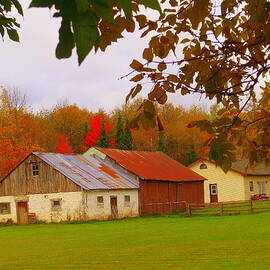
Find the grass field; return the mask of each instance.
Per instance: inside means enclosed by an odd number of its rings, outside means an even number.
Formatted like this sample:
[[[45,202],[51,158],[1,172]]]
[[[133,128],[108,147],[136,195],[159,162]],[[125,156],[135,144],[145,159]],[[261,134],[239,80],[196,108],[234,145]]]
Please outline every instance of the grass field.
[[[85,224],[30,225],[24,226],[0,227],[0,270],[38,270],[57,269],[66,270],[70,269],[109,270],[114,269],[120,270],[124,269],[141,270],[172,270],[176,269],[183,270],[262,270],[270,269],[270,213],[243,215],[234,216],[181,218],[171,217],[154,217],[130,219],[118,221],[96,222]]]

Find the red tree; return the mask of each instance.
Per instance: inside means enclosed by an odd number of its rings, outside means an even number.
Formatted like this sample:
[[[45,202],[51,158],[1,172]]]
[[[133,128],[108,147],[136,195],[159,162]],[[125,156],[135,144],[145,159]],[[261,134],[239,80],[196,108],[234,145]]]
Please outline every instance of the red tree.
[[[101,131],[101,127],[102,123],[104,120],[99,115],[95,115],[89,122],[90,129],[83,140],[84,148],[87,149],[91,147],[96,145],[100,135]],[[105,129],[105,133],[108,134],[110,130],[110,125],[107,123],[104,124]],[[113,144],[114,140],[110,138],[110,145],[113,146]]]
[[[63,134],[59,134],[58,138],[58,142],[57,147],[55,151],[56,153],[67,154],[72,154],[74,153],[72,148],[69,143],[67,137]]]

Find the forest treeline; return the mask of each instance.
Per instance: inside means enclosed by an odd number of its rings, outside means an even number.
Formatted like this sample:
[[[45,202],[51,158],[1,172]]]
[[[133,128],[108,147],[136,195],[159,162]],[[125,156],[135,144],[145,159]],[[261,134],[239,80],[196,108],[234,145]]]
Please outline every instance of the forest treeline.
[[[108,113],[101,109],[95,113],[89,109],[81,108],[75,104],[68,104],[68,102],[59,102],[50,109],[42,110],[35,112],[27,102],[26,96],[18,90],[9,90],[2,88],[0,94],[0,177],[3,177],[27,155],[33,151],[37,151],[80,154],[87,150],[90,146],[98,145],[104,147],[110,147],[122,149],[153,151],[157,150],[165,152],[168,155],[186,165],[192,162],[199,157],[204,156],[204,150],[203,143],[207,138],[207,133],[203,133],[197,128],[187,128],[187,125],[194,120],[205,119],[214,119],[217,108],[213,105],[209,111],[194,105],[187,109],[181,106],[175,106],[171,102],[157,108],[159,117],[163,125],[164,130],[160,130],[156,127],[148,130],[142,129],[131,129],[130,124],[143,100],[138,99],[128,104],[124,104]]]

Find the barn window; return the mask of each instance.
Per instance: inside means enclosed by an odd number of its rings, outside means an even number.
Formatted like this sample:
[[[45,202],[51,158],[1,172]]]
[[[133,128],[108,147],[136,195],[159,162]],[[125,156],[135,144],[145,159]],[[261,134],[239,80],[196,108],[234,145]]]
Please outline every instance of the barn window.
[[[0,203],[0,214],[10,214],[11,213],[10,208],[10,203]]]
[[[250,192],[254,191],[253,181],[250,181],[249,184]]]
[[[61,211],[62,209],[61,203],[61,199],[52,199],[51,202],[51,210],[54,211]]]
[[[103,196],[97,196],[97,204],[103,204],[104,202]]]
[[[32,164],[32,175],[34,176],[38,176],[39,174],[39,167],[37,163],[33,163],[35,164]]]
[[[125,195],[124,198],[124,202],[125,206],[130,206],[130,195]]]

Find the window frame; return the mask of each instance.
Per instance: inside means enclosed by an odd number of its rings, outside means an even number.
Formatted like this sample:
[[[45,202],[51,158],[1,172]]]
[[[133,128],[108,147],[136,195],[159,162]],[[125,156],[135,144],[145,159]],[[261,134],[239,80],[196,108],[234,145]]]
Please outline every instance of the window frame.
[[[253,181],[249,181],[249,188],[250,192],[254,192],[254,185]]]
[[[217,184],[210,184],[210,195],[216,196],[217,194],[218,196],[217,185]],[[214,191],[216,192],[213,192]]]
[[[36,162],[34,163],[32,163],[31,166],[32,172],[32,176],[35,176],[33,177],[38,176],[39,176],[40,170],[39,164]]]
[[[131,198],[130,195],[124,195],[124,206],[129,207],[130,205]],[[128,197],[128,201],[127,199]]]
[[[1,202],[0,205],[0,215],[7,215],[11,214],[11,203],[9,202]],[[4,211],[2,207],[3,205],[7,205],[6,210],[8,212],[4,212],[5,210],[4,208]]]
[[[96,198],[96,200],[97,206],[102,207],[104,207],[104,196],[100,195],[99,194]],[[100,201],[98,200],[101,199]]]
[[[266,186],[265,181],[257,181],[258,187],[258,194],[265,194],[266,192]]]
[[[55,198],[50,200],[51,202],[51,211],[62,211],[62,199],[60,198]],[[59,202],[59,205],[56,205],[53,203],[58,202]]]

